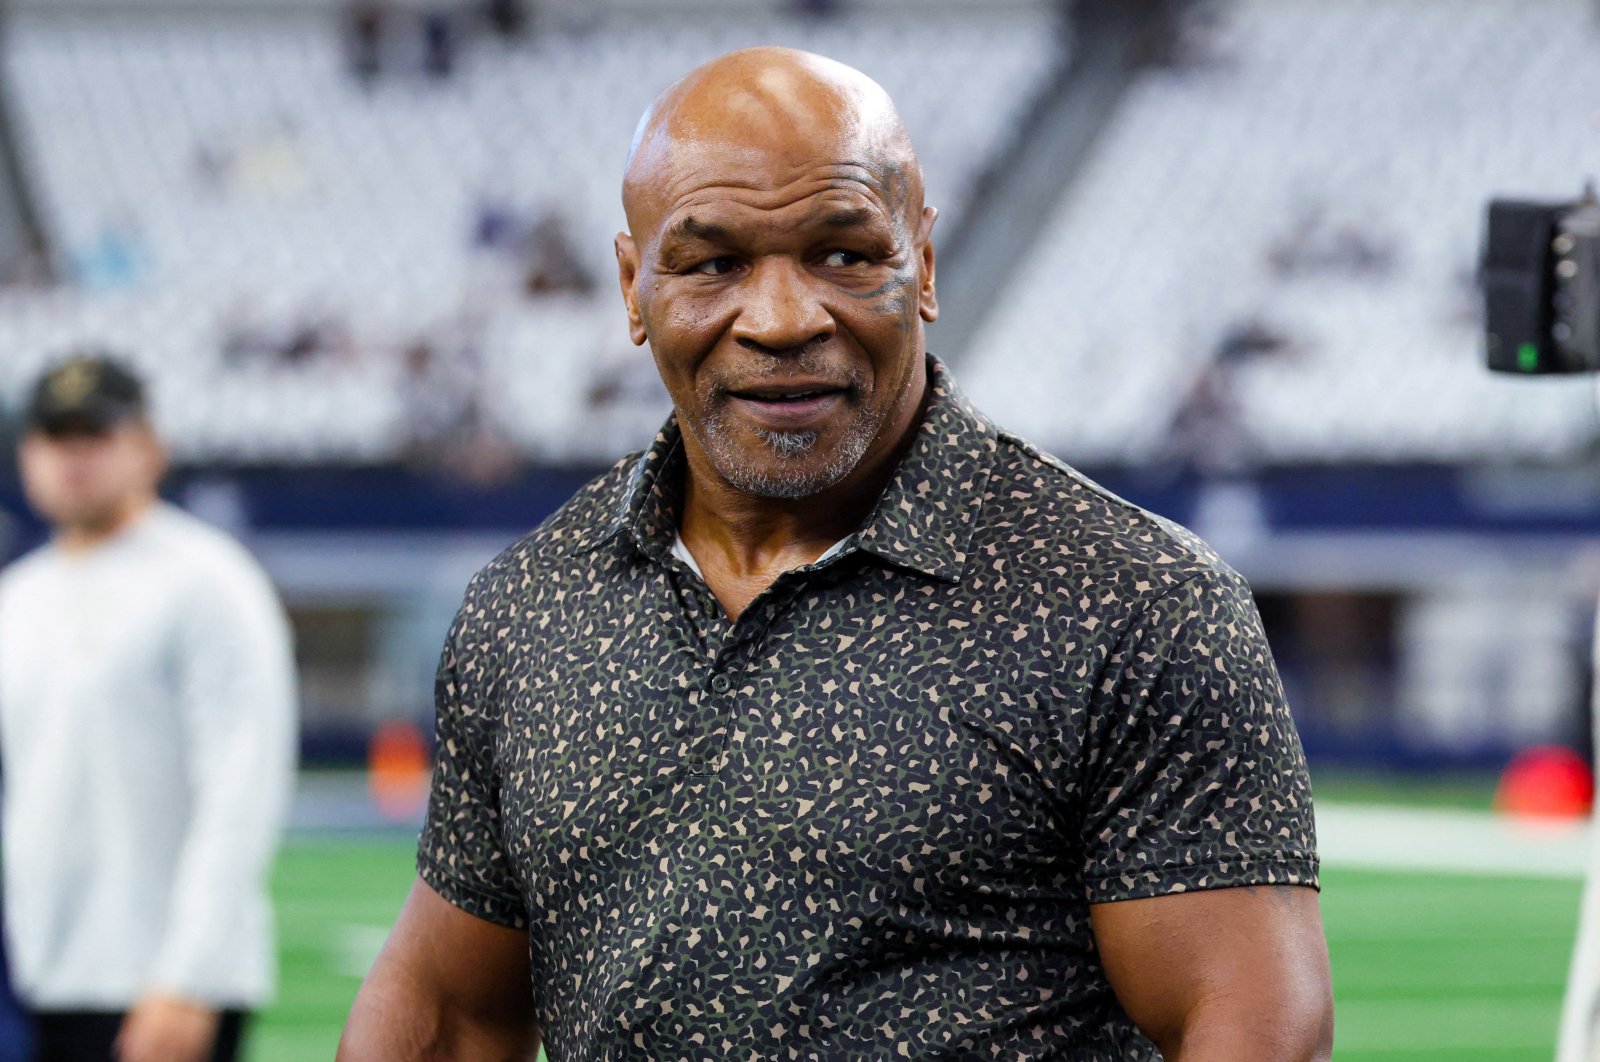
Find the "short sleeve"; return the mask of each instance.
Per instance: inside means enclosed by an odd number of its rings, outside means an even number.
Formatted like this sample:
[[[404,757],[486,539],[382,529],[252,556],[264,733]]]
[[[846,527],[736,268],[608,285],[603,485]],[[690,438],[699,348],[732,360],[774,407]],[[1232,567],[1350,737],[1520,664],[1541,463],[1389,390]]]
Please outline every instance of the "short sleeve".
[[[1319,886],[1310,785],[1304,757],[1254,602],[1241,578],[1223,567],[1188,580],[1146,607],[1124,632],[1112,653],[1096,690],[1083,809],[1084,874],[1088,901],[1096,903],[1234,886],[1283,884]]]
[[[501,838],[500,786],[495,761],[495,739],[500,713],[494,700],[489,655],[494,647],[484,635],[475,634],[482,611],[476,582],[454,623],[445,644],[435,682],[437,757],[427,817],[419,843],[418,868],[421,879],[450,903],[481,919],[517,929],[527,925],[525,906]]]

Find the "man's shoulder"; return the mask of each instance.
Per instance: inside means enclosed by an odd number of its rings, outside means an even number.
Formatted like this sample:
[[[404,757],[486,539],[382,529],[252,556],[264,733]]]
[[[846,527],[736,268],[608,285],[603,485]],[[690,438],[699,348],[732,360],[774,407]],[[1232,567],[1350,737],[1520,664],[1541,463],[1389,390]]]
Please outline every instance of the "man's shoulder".
[[[611,468],[587,482],[553,513],[535,528],[510,545],[476,574],[469,593],[498,593],[511,584],[539,576],[548,576],[594,548],[610,533],[629,480],[639,463],[642,452],[634,452],[620,459]]]
[[[49,580],[53,568],[51,548],[47,544],[37,546],[0,569],[0,606],[4,606],[7,602],[19,599],[45,587]]]
[[[1182,525],[1152,513],[1112,492],[1057,457],[1011,432],[999,431],[999,453],[985,514],[989,550],[1009,553],[1010,560],[1086,593],[1109,606],[1119,599],[1126,604],[1152,601],[1197,578],[1231,584],[1240,578],[1205,541]]]
[[[150,530],[153,538],[166,545],[179,547],[202,555],[209,559],[231,561],[250,558],[250,554],[239,541],[227,532],[174,504],[162,502],[150,513]]]
[[[174,505],[162,504],[151,514],[148,539],[172,558],[177,569],[199,579],[245,580],[254,581],[266,578],[259,561],[243,543],[226,531]]]

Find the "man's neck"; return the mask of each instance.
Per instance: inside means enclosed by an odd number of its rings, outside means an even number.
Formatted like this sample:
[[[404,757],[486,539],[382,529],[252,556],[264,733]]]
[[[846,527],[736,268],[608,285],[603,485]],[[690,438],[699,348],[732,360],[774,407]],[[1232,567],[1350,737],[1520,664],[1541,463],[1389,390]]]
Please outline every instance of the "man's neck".
[[[109,519],[98,521],[61,525],[56,530],[54,541],[56,545],[64,554],[77,556],[90,552],[125,532],[141,519],[155,504],[156,498],[152,496],[141,496],[120,507]]]
[[[714,554],[731,574],[742,576],[773,570],[785,570],[813,562],[833,544],[855,531],[866,519],[894,471],[894,465],[871,470],[872,474],[801,499],[773,499],[753,497],[707,477],[696,477],[691,467],[686,473],[680,531],[684,541],[697,555]]]

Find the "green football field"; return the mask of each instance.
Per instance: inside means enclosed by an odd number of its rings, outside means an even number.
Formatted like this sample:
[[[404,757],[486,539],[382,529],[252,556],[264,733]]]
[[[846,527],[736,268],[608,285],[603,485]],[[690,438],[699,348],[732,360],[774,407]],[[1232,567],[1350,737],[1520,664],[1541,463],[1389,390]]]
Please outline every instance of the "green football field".
[[[1337,1002],[1337,1058],[1368,1062],[1513,1062],[1549,1062],[1553,1049],[1562,986],[1574,929],[1580,886],[1577,881],[1414,874],[1330,869],[1324,875],[1323,907],[1332,956]],[[392,837],[367,839],[300,839],[290,844],[280,858],[275,877],[283,955],[280,1000],[257,1022],[251,1062],[308,1062],[332,1059],[340,1027],[364,968],[396,913],[411,880],[411,842]]]

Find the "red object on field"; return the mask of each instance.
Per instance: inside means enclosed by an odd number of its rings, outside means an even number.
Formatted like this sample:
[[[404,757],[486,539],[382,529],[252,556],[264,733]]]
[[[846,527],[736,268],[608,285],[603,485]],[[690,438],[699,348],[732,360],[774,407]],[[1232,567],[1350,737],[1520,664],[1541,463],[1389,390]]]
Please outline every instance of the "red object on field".
[[[377,727],[369,743],[368,770],[368,789],[373,802],[385,817],[397,821],[409,820],[421,814],[426,805],[432,766],[426,741],[419,727],[409,722],[393,721]]]
[[[1495,794],[1494,807],[1497,812],[1518,817],[1549,819],[1566,819],[1587,817],[1593,808],[1595,789],[1593,773],[1583,759],[1569,749],[1557,746],[1540,746],[1524,750],[1514,758],[1502,775]]]

